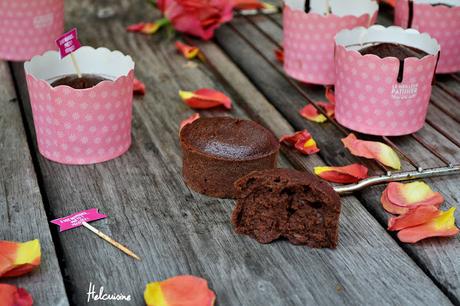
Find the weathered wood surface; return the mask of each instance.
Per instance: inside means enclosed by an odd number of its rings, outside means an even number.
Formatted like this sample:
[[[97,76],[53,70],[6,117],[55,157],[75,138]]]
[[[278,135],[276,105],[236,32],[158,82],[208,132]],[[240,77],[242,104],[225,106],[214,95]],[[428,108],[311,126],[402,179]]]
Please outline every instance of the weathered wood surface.
[[[339,140],[340,132],[330,123],[320,125],[303,120],[296,111],[308,102],[284,77],[281,65],[277,63],[273,52],[282,38],[280,15],[269,16],[240,17],[231,24],[220,30],[217,39],[220,45],[268,98],[273,105],[299,130],[306,127],[316,138],[322,151],[320,155],[331,165],[342,165],[356,160],[343,152],[343,148]],[[413,136],[399,137],[391,139],[415,164],[403,163],[403,169],[413,169],[418,166],[427,167],[444,166],[446,161],[459,164],[460,160],[459,139],[459,127],[453,116],[441,111],[437,106],[430,105],[429,122],[435,122],[437,130],[429,124]],[[416,245],[401,245],[416,261],[439,285],[453,301],[460,304],[460,260],[457,255],[460,248],[460,239],[458,238],[443,240],[428,240]],[[436,190],[442,192],[446,199],[444,208],[454,206],[458,208],[458,187],[460,179],[455,177],[426,180]],[[379,200],[383,187],[375,187],[361,193],[359,197],[367,209],[385,226],[388,216],[381,207]],[[312,101],[324,100],[324,89],[319,86],[298,85]],[[444,100],[435,95],[432,100],[449,109],[454,109],[459,102],[450,105]],[[431,153],[429,149],[435,149],[442,154],[442,160]],[[450,138],[449,140],[437,131],[442,129]],[[380,171],[375,166],[372,171]],[[458,209],[455,216],[460,217]],[[420,141],[427,145],[423,146]]]
[[[292,246],[285,242],[261,245],[246,237],[235,235],[228,220],[233,206],[233,201],[208,198],[192,192],[184,184],[181,177],[181,159],[178,141],[178,123],[193,112],[178,99],[177,93],[179,89],[193,90],[201,87],[214,87],[228,93],[236,103],[232,112],[214,111],[203,112],[204,116],[219,114],[254,118],[274,130],[278,136],[293,131],[293,127],[276,111],[217,47],[211,44],[202,46],[215,66],[214,70],[201,65],[194,67],[174,52],[173,41],[166,41],[161,37],[149,37],[125,33],[123,28],[130,23],[152,18],[148,12],[152,10],[133,1],[120,2],[117,19],[96,20],[93,1],[85,0],[75,5],[67,5],[68,23],[79,27],[82,41],[93,46],[105,46],[131,54],[137,62],[137,75],[148,86],[148,94],[142,99],[136,99],[134,107],[133,144],[129,152],[116,160],[92,166],[69,167],[50,162],[37,155],[43,177],[44,192],[48,199],[50,216],[57,217],[96,206],[109,215],[108,219],[95,222],[95,226],[129,246],[144,259],[140,262],[135,262],[83,228],[60,234],[64,262],[69,275],[70,300],[77,305],[85,303],[89,282],[105,287],[106,292],[132,294],[134,305],[143,305],[142,293],[147,282],[185,273],[189,273],[205,277],[217,294],[219,305],[235,305],[384,304],[451,304],[446,297],[354,197],[344,198],[340,243],[337,250],[318,250]],[[324,162],[318,157],[306,158],[286,149],[286,156],[296,168],[310,168]],[[21,67],[16,65],[15,72],[32,135],[33,128],[27,94]],[[344,150],[325,138],[336,150],[326,155],[332,160],[334,154],[345,155]],[[280,166],[290,166],[283,160]],[[224,82],[216,71],[223,75]]]
[[[0,117],[0,240],[27,241],[34,239],[39,239],[41,243],[42,255],[42,261],[40,267],[30,274],[16,278],[0,279],[0,283],[9,283],[25,288],[33,295],[36,305],[68,305],[64,284],[55,249],[50,232],[44,207],[30,153],[22,120],[19,106],[9,68],[7,63],[0,61],[0,104],[1,108]]]

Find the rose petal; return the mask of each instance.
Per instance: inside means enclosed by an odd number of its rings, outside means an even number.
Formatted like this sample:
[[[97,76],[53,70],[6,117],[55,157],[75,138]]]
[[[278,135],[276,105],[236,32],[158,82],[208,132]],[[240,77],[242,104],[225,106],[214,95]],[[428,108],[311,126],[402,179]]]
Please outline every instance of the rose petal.
[[[315,141],[309,133],[305,130],[294,133],[294,134],[290,135],[285,135],[281,137],[280,142],[289,144],[294,145],[295,148],[300,152],[304,154],[309,155],[316,153],[320,151]]]
[[[393,204],[388,200],[387,191],[386,189],[385,189],[382,194],[381,198],[381,202],[384,209],[389,213],[397,215],[402,215],[408,212],[409,210],[409,208],[404,208]]]
[[[183,43],[179,41],[176,41],[175,45],[176,45],[177,50],[180,51],[185,58],[190,60],[193,59],[199,54],[200,50],[199,48],[195,46],[191,46]]]
[[[325,93],[325,95],[327,99],[330,103],[335,104],[335,94],[332,86],[326,86]]]
[[[136,95],[145,95],[146,89],[145,84],[136,78],[134,78],[133,85],[133,94]]]
[[[275,56],[278,62],[283,63],[284,63],[284,50],[282,48],[278,48],[274,50]]]
[[[234,4],[234,8],[240,10],[248,10],[261,9],[265,8],[265,7],[264,3],[258,0],[233,0]]]
[[[0,241],[0,277],[8,277],[19,276],[28,273],[40,265],[41,257],[41,252],[39,240],[34,240],[22,243],[8,241]]]
[[[144,34],[150,34],[150,35],[155,33],[160,29],[162,25],[160,23],[156,22],[150,22],[148,23],[140,23],[131,25],[127,27],[127,31],[132,32],[136,32]]]
[[[388,220],[388,230],[392,231],[396,231],[426,223],[435,218],[439,215],[439,211],[437,207],[433,206],[421,206],[411,209],[405,214],[401,216],[397,217],[393,217]]]
[[[383,209],[385,209],[388,213],[396,215],[403,215],[409,211],[409,208],[406,208],[392,204],[388,198],[387,191],[386,189],[382,192],[382,196],[380,198],[380,202],[382,203]]]
[[[179,131],[181,131],[183,127],[189,124],[190,124],[200,118],[200,114],[199,113],[195,113],[189,117],[181,122]]]
[[[206,109],[216,107],[221,105],[230,110],[232,105],[231,99],[221,92],[211,89],[204,88],[193,92],[179,90],[179,94],[182,99],[186,104],[195,109]]]
[[[189,275],[183,275],[170,278],[164,281],[158,282],[154,282],[147,284],[144,294],[145,303],[149,306],[210,306],[214,305],[216,297],[214,292],[208,288],[208,284],[206,280],[201,278]]]
[[[444,202],[444,198],[441,194],[437,192],[433,192],[429,186],[425,182],[417,182],[405,183],[407,184],[392,182],[387,187],[387,192],[388,200],[393,204],[402,207],[409,208],[419,206],[427,206],[438,205],[438,206]]]
[[[354,164],[341,167],[314,167],[314,173],[325,180],[330,182],[341,183],[354,183],[359,181],[368,177],[368,170],[365,166],[358,164]]]
[[[381,2],[387,3],[389,5],[393,7],[395,7],[396,3],[396,0],[381,0]]]
[[[332,117],[334,116],[335,112],[335,104],[323,102],[317,102],[317,105],[324,109],[324,112],[325,110],[327,116]]]
[[[0,284],[0,301],[2,306],[33,306],[33,300],[30,294],[23,288],[19,288],[13,285],[5,284]]]
[[[357,139],[355,135],[351,133],[347,137],[342,139],[344,145],[353,155],[377,160],[383,164],[392,168],[399,170],[401,167],[400,159],[393,149],[387,145],[380,142],[366,141],[361,140]]]
[[[300,115],[306,119],[314,122],[321,123],[322,123],[328,120],[327,119],[324,115],[319,113],[317,109],[315,108],[313,104],[308,104],[299,111]]]
[[[453,207],[446,211],[440,211],[438,216],[428,222],[424,224],[404,229],[400,231],[397,235],[401,242],[410,243],[415,243],[423,239],[431,237],[447,237],[454,236],[458,234],[460,230],[456,227],[454,214],[455,208]]]

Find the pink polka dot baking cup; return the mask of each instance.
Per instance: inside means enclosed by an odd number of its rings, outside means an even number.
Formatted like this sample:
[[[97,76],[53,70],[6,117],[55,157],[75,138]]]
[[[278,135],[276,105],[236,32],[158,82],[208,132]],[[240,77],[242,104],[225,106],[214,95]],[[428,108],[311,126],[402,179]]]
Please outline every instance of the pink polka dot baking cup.
[[[50,83],[64,76],[75,74],[70,55],[61,60],[58,51],[50,51],[41,56],[37,56],[25,64],[26,75],[35,128],[39,151],[45,158],[64,164],[90,164],[102,162],[118,157],[129,149],[131,142],[131,128],[134,70],[134,63],[130,56],[126,56],[118,51],[111,51],[105,48],[96,49],[89,47],[82,47],[74,53],[83,74],[95,74],[108,79],[91,88],[85,89],[74,89],[64,84],[53,88]]]
[[[428,33],[438,41],[441,46],[441,54],[437,69],[437,73],[452,73],[460,71],[460,1],[456,0],[417,0],[413,1],[405,0],[398,0],[395,7],[395,24],[405,28],[412,28],[416,29],[420,32],[424,32]],[[447,4],[433,6],[432,4]]]
[[[64,32],[64,0],[0,0],[0,59],[16,61],[28,60],[34,56],[55,48],[55,39]]]
[[[377,16],[378,6],[376,2],[371,0],[337,1],[331,0],[330,4],[333,9],[332,14],[325,15],[314,10],[308,13],[298,9],[293,9],[289,6],[289,2],[285,5],[283,15],[283,31],[284,65],[285,72],[290,76],[296,79],[307,83],[318,84],[334,84],[335,79],[334,58],[334,37],[340,30],[353,28],[359,26],[368,26],[374,23]]]
[[[338,122],[346,127],[359,132],[372,135],[393,136],[409,134],[418,131],[424,124],[432,89],[432,84],[440,49],[439,44],[426,33],[422,34],[413,29],[405,30],[399,27],[392,27],[374,26],[368,29],[362,27],[351,30],[344,30],[336,35],[336,82],[335,87],[336,109],[335,115]],[[423,58],[409,57],[402,62],[395,57],[389,57],[381,58],[373,54],[361,55],[357,50],[370,45],[385,42],[399,44],[419,49],[427,53]]]

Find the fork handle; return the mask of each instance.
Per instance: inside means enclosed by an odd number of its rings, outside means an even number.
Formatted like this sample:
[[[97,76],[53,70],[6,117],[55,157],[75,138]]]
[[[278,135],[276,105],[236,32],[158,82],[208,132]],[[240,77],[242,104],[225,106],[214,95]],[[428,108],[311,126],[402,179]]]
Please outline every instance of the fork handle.
[[[395,182],[419,179],[441,176],[460,174],[460,165],[450,165],[446,167],[442,167],[425,169],[420,168],[416,170],[412,171],[400,172],[393,172],[389,171],[385,175],[370,177],[359,182],[358,183],[340,186],[335,186],[334,189],[339,195],[346,195],[351,194],[356,191],[359,191],[367,187],[380,184],[391,182]]]

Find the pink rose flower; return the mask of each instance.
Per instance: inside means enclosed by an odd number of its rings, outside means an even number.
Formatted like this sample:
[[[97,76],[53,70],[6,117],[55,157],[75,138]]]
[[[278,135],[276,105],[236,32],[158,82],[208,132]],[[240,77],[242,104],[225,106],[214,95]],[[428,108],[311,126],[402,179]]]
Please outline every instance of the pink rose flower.
[[[182,32],[197,36],[205,40],[208,40],[212,38],[216,29],[222,24],[231,20],[233,16],[234,0],[158,0],[157,5],[176,30]]]

